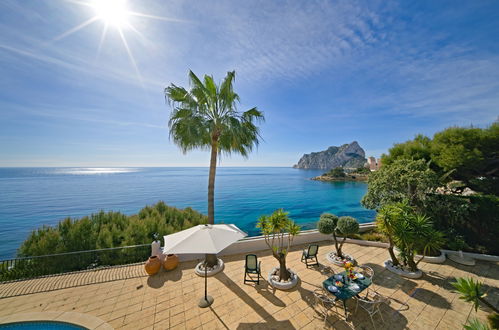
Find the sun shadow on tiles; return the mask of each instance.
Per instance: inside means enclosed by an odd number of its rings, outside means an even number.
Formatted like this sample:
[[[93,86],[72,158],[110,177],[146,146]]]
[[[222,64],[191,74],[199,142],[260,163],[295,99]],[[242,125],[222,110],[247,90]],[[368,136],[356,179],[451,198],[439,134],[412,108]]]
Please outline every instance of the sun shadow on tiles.
[[[162,269],[161,268],[160,272],[152,276],[149,276],[147,280],[147,285],[152,288],[157,289],[162,288],[166,281],[171,281],[175,282],[181,280],[182,276],[182,269],[178,268],[170,271],[166,271]]]
[[[396,289],[404,285],[408,285],[407,282],[413,282],[409,280],[391,272],[387,270],[382,266],[378,264],[370,263],[366,263],[362,265],[372,268],[374,272],[374,285],[383,287],[391,289]]]
[[[260,305],[230,278],[226,274],[222,273],[218,273],[214,278],[218,280],[223,284],[248,306],[252,308],[265,322],[260,324],[265,328],[280,328],[282,327],[293,328],[289,321],[278,321],[267,311]],[[246,329],[253,328],[261,323],[241,323],[238,327],[238,329]]]
[[[361,308],[356,309],[356,301],[352,299],[347,300],[348,320],[344,319],[344,311],[342,303],[340,301],[337,311],[334,307],[328,314],[327,318],[327,323],[331,328],[346,329],[352,328],[357,329],[372,329],[372,324],[368,314]],[[404,303],[397,300],[393,300],[388,304],[383,304],[381,308],[385,322],[383,323],[378,315],[373,318],[377,329],[383,329],[389,324],[391,329],[405,329],[407,326],[407,320],[399,311],[407,310],[408,306]],[[324,314],[317,302],[313,291],[303,288],[300,284],[294,289],[300,292],[301,299],[307,303],[311,307],[314,312],[313,318],[324,321]],[[321,286],[313,285],[319,288]]]
[[[277,306],[284,307],[286,306],[284,302],[276,296],[275,295],[275,290],[266,280],[262,279],[259,285],[255,285],[254,287],[258,293],[274,305]]]
[[[402,287],[402,290],[414,299],[418,300],[426,304],[436,307],[444,309],[448,309],[452,306],[445,298],[438,294],[427,289],[423,288],[415,288],[414,290],[406,291]]]
[[[229,327],[225,323],[220,317],[216,311],[210,306],[211,307],[209,307],[211,311],[215,316],[220,323],[222,324],[225,329],[229,329]]]
[[[254,329],[266,329],[264,330],[271,329],[296,329],[289,320],[278,321],[276,320],[267,320],[267,322],[253,323],[240,323],[236,329],[240,329],[242,330],[249,329],[253,330]]]
[[[496,280],[499,280],[499,267],[497,267],[497,263],[495,262],[484,261],[476,260],[476,266],[470,266],[462,265],[450,260],[446,260],[445,264],[462,271],[467,272],[479,276]]]
[[[307,269],[313,270],[319,272],[320,274],[328,277],[334,275],[335,273],[334,269],[330,266],[329,266],[319,263],[319,265],[311,266],[310,265]]]

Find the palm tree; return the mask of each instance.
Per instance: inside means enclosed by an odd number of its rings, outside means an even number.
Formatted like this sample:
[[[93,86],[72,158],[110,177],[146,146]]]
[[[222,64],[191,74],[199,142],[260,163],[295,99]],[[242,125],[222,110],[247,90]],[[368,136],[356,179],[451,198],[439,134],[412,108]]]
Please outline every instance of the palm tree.
[[[222,153],[229,155],[233,153],[238,153],[245,157],[251,152],[254,146],[258,146],[260,137],[259,129],[254,123],[264,121],[264,114],[256,108],[252,108],[242,113],[238,111],[236,106],[239,101],[239,95],[233,91],[233,84],[235,77],[235,71],[228,72],[221,84],[217,86],[212,76],[205,75],[203,82],[191,71],[189,71],[190,90],[172,84],[165,89],[165,97],[172,108],[169,121],[170,137],[181,149],[185,153],[194,149],[211,150],[211,154],[208,187],[208,223],[214,224],[214,194],[217,158]],[[213,266],[216,262],[216,256],[207,257],[208,266]]]

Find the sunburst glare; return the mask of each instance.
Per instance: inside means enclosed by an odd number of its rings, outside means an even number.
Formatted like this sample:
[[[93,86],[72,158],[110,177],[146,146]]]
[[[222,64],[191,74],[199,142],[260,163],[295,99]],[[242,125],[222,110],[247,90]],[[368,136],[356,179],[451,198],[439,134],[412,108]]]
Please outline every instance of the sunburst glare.
[[[128,24],[128,19],[130,15],[130,12],[127,7],[127,2],[124,0],[95,0],[91,2],[91,5],[95,10],[98,18],[105,22],[107,24],[118,28],[122,28]]]
[[[128,29],[132,31],[142,38],[143,36],[131,23],[131,16],[149,19],[176,22],[182,22],[182,20],[151,15],[132,11],[129,8],[127,0],[91,0],[87,1],[75,0],[70,0],[70,2],[92,8],[94,11],[95,15],[71,28],[54,38],[53,41],[58,41],[71,35],[94,23],[99,21],[104,23],[103,29],[97,47],[97,51],[96,55],[99,56],[108,32],[112,29],[116,30],[118,36],[121,40],[134,70],[140,83],[143,84],[140,72],[138,68],[137,63],[133,55],[126,37],[124,31]]]

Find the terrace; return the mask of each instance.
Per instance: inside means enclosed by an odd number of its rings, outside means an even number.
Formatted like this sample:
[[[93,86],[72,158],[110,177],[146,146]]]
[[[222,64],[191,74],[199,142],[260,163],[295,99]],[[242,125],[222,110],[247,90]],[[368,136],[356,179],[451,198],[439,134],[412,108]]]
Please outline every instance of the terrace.
[[[138,264],[99,270],[94,270],[0,284],[0,323],[15,320],[16,314],[27,313],[27,317],[36,318],[37,312],[59,312],[51,314],[55,319],[63,312],[83,313],[103,320],[94,327],[104,328],[103,321],[118,329],[217,329],[277,329],[324,328],[324,323],[316,304],[313,293],[327,277],[328,271],[340,272],[341,268],[330,264],[325,258],[325,253],[334,249],[330,241],[321,241],[319,253],[320,267],[307,268],[300,261],[301,251],[306,245],[296,245],[288,256],[288,266],[297,272],[300,278],[298,286],[289,291],[273,291],[265,279],[258,284],[243,284],[244,266],[244,253],[224,256],[225,270],[208,280],[208,291],[216,299],[210,308],[202,309],[196,305],[204,289],[204,279],[194,274],[195,261],[182,262],[176,270],[169,272],[163,271],[149,278],[145,273],[142,264]],[[380,293],[391,298],[389,305],[382,305],[384,323],[375,315],[376,329],[459,329],[470,318],[486,319],[487,311],[480,309],[476,312],[471,304],[460,300],[450,284],[454,277],[471,277],[484,282],[490,301],[497,306],[499,302],[499,263],[478,261],[476,266],[463,266],[447,261],[443,264],[419,264],[425,273],[422,279],[416,280],[402,278],[384,269],[382,262],[388,258],[387,249],[346,243],[345,252],[355,256],[359,264],[367,264],[375,270],[374,284]],[[372,329],[370,317],[360,308],[345,321],[342,314],[331,313],[328,319],[328,327],[340,329]],[[262,273],[264,277],[277,263],[267,250],[256,252],[262,262]],[[355,311],[355,301],[348,301],[351,312]]]

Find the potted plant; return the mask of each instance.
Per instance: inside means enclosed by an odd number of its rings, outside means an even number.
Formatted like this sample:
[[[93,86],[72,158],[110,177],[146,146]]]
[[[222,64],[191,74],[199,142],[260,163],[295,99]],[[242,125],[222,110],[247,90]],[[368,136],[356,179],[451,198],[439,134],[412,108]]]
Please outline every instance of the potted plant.
[[[415,256],[416,260],[425,262],[429,263],[433,263],[440,264],[445,262],[446,258],[445,253],[441,249],[446,241],[444,234],[436,230],[432,230],[426,233],[426,240],[423,245],[417,248],[417,253]]]
[[[424,258],[415,261],[416,251],[423,251],[423,258],[430,249],[440,248],[437,242],[431,241],[436,237],[443,239],[442,235],[433,229],[432,223],[428,217],[424,215],[416,213],[410,205],[406,202],[400,202],[387,205],[381,208],[377,218],[378,229],[384,233],[389,239],[389,251],[391,260],[385,261],[385,268],[395,273],[405,277],[414,278],[421,278],[422,272],[418,269],[418,265]],[[400,259],[395,256],[394,250],[395,246],[398,250]]]
[[[333,238],[335,246],[335,251],[329,253],[325,256],[329,261],[339,266],[343,266],[344,262],[348,261],[355,263],[355,259],[351,256],[342,252],[342,248],[347,236],[358,233],[359,229],[359,224],[355,218],[347,216],[337,217],[336,215],[328,213],[321,214],[321,216],[317,226],[319,231],[324,234],[331,234]],[[337,239],[339,235],[343,238],[341,240]]]
[[[273,268],[269,275],[269,283],[275,288],[285,290],[294,287],[298,282],[298,277],[296,273],[286,267],[286,257],[289,251],[293,238],[300,232],[300,227],[293,222],[288,216],[288,213],[281,209],[277,210],[269,216],[265,215],[260,217],[257,224],[257,228],[259,228],[264,236],[265,242],[272,252],[272,255],[276,258],[279,263],[279,267]]]

